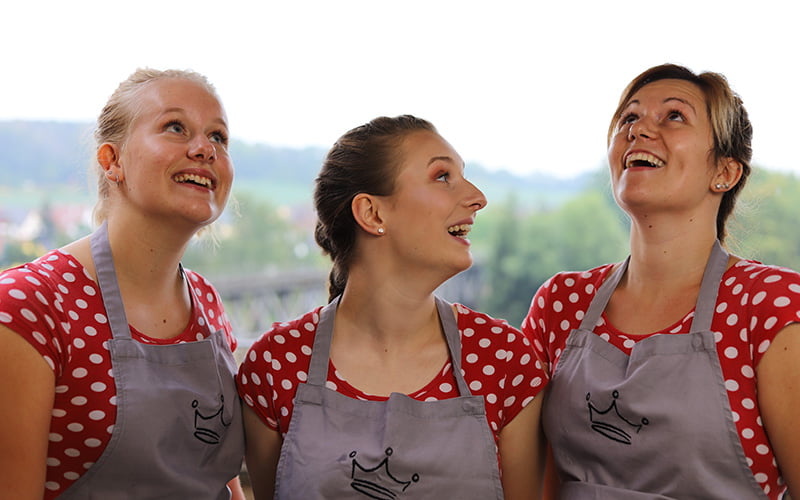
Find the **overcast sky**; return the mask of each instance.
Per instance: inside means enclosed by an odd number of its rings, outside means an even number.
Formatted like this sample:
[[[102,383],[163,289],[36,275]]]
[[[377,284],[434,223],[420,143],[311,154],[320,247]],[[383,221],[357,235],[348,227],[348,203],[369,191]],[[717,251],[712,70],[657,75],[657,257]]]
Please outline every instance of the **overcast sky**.
[[[800,35],[796,1],[676,0],[653,2],[585,0],[564,1],[450,0],[187,1],[119,0],[30,1],[13,0],[2,7],[0,91],[0,119],[41,119],[93,121],[112,90],[138,66],[190,68],[206,74],[219,90],[227,110],[233,137],[251,142],[291,146],[330,146],[344,131],[380,115],[414,114],[431,120],[467,161],[521,173],[543,171],[566,177],[605,165],[605,130],[623,87],[643,69],[665,62],[681,63],[695,70],[721,71],[743,98],[754,123],[754,164],[772,169],[800,172],[797,151],[800,110]]]

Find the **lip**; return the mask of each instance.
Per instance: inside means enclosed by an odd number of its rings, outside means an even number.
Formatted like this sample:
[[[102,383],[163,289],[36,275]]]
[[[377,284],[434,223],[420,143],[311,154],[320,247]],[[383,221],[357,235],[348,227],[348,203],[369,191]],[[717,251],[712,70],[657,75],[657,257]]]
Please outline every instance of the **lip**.
[[[631,170],[654,170],[662,168],[666,165],[666,161],[658,155],[650,151],[642,149],[634,149],[625,153],[622,159],[622,171]],[[629,161],[634,161],[637,160],[643,160],[655,165],[653,166],[628,166]]]
[[[218,183],[217,177],[210,169],[194,168],[187,168],[174,173],[171,178],[175,183],[194,188],[214,191],[217,189]],[[210,181],[210,185],[206,186],[192,182],[188,182],[177,180],[181,178],[187,178],[189,177],[195,177],[199,179],[207,179]]]
[[[449,230],[447,231],[449,236],[456,239],[465,244],[469,244],[469,240],[467,237],[472,228],[474,224],[474,217],[469,217],[449,224],[446,228],[447,229],[460,226],[469,226],[466,233],[460,236],[449,232]]]

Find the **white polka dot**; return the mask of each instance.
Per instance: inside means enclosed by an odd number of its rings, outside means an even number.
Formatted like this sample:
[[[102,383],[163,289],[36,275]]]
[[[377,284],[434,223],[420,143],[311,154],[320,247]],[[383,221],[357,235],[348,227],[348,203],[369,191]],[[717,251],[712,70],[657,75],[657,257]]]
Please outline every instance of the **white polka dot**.
[[[47,466],[50,467],[56,467],[60,465],[61,465],[61,461],[56,458],[48,457],[46,461]]]
[[[471,328],[465,328],[462,333],[464,337],[471,337],[475,334],[475,330]]]
[[[439,390],[444,393],[448,393],[452,391],[453,390],[453,386],[451,384],[447,383],[443,383],[439,385]]]
[[[732,313],[726,318],[726,322],[729,326],[733,326],[737,324],[738,320],[738,315],[734,313]]]
[[[512,381],[512,386],[515,387],[516,387],[522,383],[524,379],[524,377],[522,374],[518,374]]]
[[[627,349],[632,349],[635,345],[636,344],[635,340],[631,339],[626,339],[623,343],[624,347],[629,348]]]
[[[717,313],[722,313],[726,310],[728,306],[726,302],[722,302],[717,305],[716,310]]]
[[[491,404],[493,404],[497,402],[497,397],[495,394],[491,393],[491,394],[486,395],[486,401]]]
[[[749,365],[743,365],[741,369],[741,372],[743,376],[749,379],[751,379],[755,376],[753,368]]]
[[[769,347],[771,343],[769,340],[763,340],[758,346],[758,352],[764,354],[762,353],[766,352]]]
[[[542,378],[537,376],[537,377],[532,378],[530,385],[532,387],[538,387],[542,385],[543,381],[543,379]]]
[[[491,344],[491,343],[490,339],[486,338],[481,338],[478,343],[480,347],[484,348],[488,348]]]
[[[560,324],[561,329],[565,331],[566,331],[570,329],[570,324],[568,320],[562,320],[562,322]]]
[[[13,319],[11,315],[5,312],[0,312],[0,323],[10,323]]]
[[[102,355],[98,354],[93,354],[89,356],[89,360],[93,363],[96,364],[102,364],[104,359]]]
[[[469,387],[472,391],[478,391],[482,388],[482,384],[481,382],[477,380],[472,380],[474,381],[470,382]]]
[[[749,398],[744,398],[742,401],[742,406],[747,409],[751,410],[755,408],[755,404],[753,400]]]
[[[57,433],[50,433],[48,438],[50,442],[59,442],[63,441],[63,436]]]
[[[749,428],[744,428],[741,432],[742,437],[749,440],[753,438],[755,434],[753,430]]]
[[[778,318],[774,316],[773,316],[764,321],[764,328],[768,330],[772,329],[777,323],[778,322]]]
[[[45,484],[45,488],[51,491],[55,491],[59,489],[60,487],[59,483],[58,483],[51,481],[47,481]]]
[[[773,275],[769,276],[764,279],[764,283],[772,283],[780,281],[783,278],[779,275]]]
[[[87,376],[89,371],[84,368],[77,368],[73,370],[72,375],[76,378],[83,378]]]
[[[724,355],[729,359],[735,359],[738,355],[738,351],[735,347],[731,346],[728,346],[724,351]]]
[[[102,442],[98,439],[94,438],[89,438],[84,441],[85,445],[90,448],[96,448],[100,446],[101,446]]]
[[[512,395],[505,399],[503,406],[506,408],[508,408],[512,406],[516,400],[516,397]]]
[[[490,376],[494,374],[495,372],[495,368],[491,365],[485,365],[482,370],[482,371],[485,375]]]
[[[553,310],[556,312],[561,312],[563,309],[563,305],[561,301],[557,300],[556,299],[553,303]]]
[[[763,483],[767,482],[769,478],[767,474],[763,473],[755,473],[754,477],[758,483]]]
[[[768,446],[764,444],[761,444],[756,446],[756,452],[760,454],[761,455],[765,455],[769,454],[770,451]]]
[[[104,419],[106,415],[104,411],[98,410],[94,410],[89,413],[89,417],[91,420],[98,421]]]
[[[284,389],[289,390],[291,389],[293,385],[291,380],[286,379],[284,379],[281,381],[281,385]]]
[[[761,303],[765,298],[767,295],[767,293],[763,291],[759,291],[756,295],[753,296],[752,303],[753,305],[757,305]]]
[[[511,352],[507,351],[503,349],[498,349],[495,353],[495,358],[499,360],[504,360],[508,359],[511,355]]]
[[[306,372],[304,371],[298,371],[296,375],[298,380],[301,382],[305,382],[306,381],[308,376]]]
[[[80,432],[84,430],[84,426],[82,424],[78,423],[71,423],[67,425],[67,429],[73,432]]]
[[[71,399],[72,404],[76,406],[81,406],[86,405],[88,401],[86,397],[80,396],[76,396]]]
[[[733,392],[737,391],[739,389],[739,385],[737,381],[730,379],[729,379],[725,381],[725,386],[728,391]]]
[[[76,457],[80,456],[80,452],[76,449],[72,448],[67,448],[64,452],[64,454],[70,457]]]

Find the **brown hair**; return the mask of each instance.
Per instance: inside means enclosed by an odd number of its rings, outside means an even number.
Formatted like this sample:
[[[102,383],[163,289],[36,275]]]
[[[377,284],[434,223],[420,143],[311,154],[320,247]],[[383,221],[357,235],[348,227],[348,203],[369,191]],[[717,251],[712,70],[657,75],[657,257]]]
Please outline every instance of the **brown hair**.
[[[138,104],[139,93],[151,82],[162,79],[170,78],[187,80],[198,84],[203,87],[219,101],[219,97],[215,89],[205,76],[190,70],[159,70],[147,68],[139,68],[125,80],[121,83],[110,97],[99,115],[94,133],[96,148],[107,142],[121,146],[125,144],[132,125],[138,116],[140,110]],[[109,184],[105,178],[103,169],[95,159],[93,165],[93,169],[97,177],[98,198],[93,211],[93,216],[95,223],[99,224],[107,218],[108,207],[106,203],[109,193]]]
[[[333,265],[329,278],[329,301],[344,291],[354,251],[358,226],[352,214],[351,203],[355,196],[360,193],[385,196],[393,193],[398,167],[402,161],[400,147],[404,138],[414,131],[437,131],[428,121],[409,115],[393,117],[378,117],[368,123],[352,129],[340,137],[329,151],[315,182],[314,201],[317,218],[315,239],[324,252],[332,258]]]
[[[711,72],[695,73],[685,67],[673,64],[663,64],[646,70],[631,81],[623,92],[608,129],[608,143],[614,133],[622,112],[629,101],[636,92],[648,84],[662,79],[678,79],[694,83],[703,92],[706,102],[708,116],[713,130],[713,151],[714,159],[732,158],[742,165],[742,174],[739,182],[724,193],[717,215],[717,237],[722,243],[726,235],[726,222],[733,212],[738,195],[743,188],[751,172],[752,144],[752,126],[742,100],[731,88],[727,80],[722,74]]]

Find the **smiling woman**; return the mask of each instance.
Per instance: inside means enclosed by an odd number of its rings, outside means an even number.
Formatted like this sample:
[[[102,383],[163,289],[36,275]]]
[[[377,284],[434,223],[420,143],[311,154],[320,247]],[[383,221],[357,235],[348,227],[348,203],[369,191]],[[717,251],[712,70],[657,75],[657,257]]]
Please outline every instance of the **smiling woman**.
[[[649,69],[633,80],[624,92],[609,129],[608,159],[615,200],[630,218],[630,257],[623,263],[606,265],[584,272],[563,272],[551,278],[537,291],[522,327],[548,365],[551,378],[542,418],[552,453],[559,499],[683,499],[780,499],[787,490],[800,496],[800,435],[796,431],[796,417],[800,410],[800,273],[727,254],[723,248],[726,222],[750,172],[752,126],[742,103],[720,73],[694,73],[680,66],[663,65]]]
[[[243,430],[233,374],[235,339],[215,288],[197,273],[183,269],[179,262],[192,235],[219,217],[227,201],[233,177],[233,166],[227,151],[227,124],[224,110],[214,89],[200,74],[184,71],[138,70],[114,92],[97,121],[97,169],[99,200],[94,214],[100,226],[93,234],[0,275],[0,400],[16,410],[0,416],[0,497],[17,499],[126,498],[192,498],[216,500],[243,498],[237,477],[244,453]]]
[[[257,499],[364,498],[360,491],[380,492],[371,498],[393,498],[404,491],[413,498],[503,499],[538,499],[542,453],[539,438],[539,396],[545,382],[529,341],[506,322],[440,299],[433,293],[444,281],[472,265],[468,236],[477,212],[487,204],[483,193],[466,178],[463,159],[429,122],[412,116],[378,118],[343,135],[329,152],[316,181],[315,205],[318,216],[316,240],[333,261],[330,283],[330,303],[294,320],[277,323],[251,347],[239,371],[239,389],[246,406],[247,465]]]

